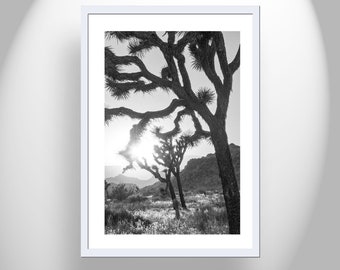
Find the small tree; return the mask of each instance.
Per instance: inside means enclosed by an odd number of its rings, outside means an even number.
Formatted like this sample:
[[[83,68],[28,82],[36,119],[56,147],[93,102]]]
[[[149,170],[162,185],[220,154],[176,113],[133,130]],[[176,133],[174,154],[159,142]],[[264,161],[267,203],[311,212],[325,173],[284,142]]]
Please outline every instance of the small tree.
[[[173,173],[176,179],[177,184],[181,203],[183,209],[187,209],[187,207],[185,201],[180,175],[180,169],[182,161],[183,161],[184,155],[186,151],[188,146],[188,142],[185,137],[180,137],[180,139],[176,140],[176,144],[174,150],[174,168]]]
[[[153,176],[161,182],[166,184],[169,189],[172,201],[173,207],[175,211],[176,217],[176,219],[180,219],[179,205],[176,196],[173,186],[171,182],[171,174],[172,174],[171,170],[171,166],[170,164],[163,170],[165,177],[162,177],[159,169],[158,166],[154,165],[150,166],[147,162],[146,159],[143,159],[143,162],[139,160],[136,161],[138,165],[140,168],[150,172]]]
[[[190,140],[190,136],[181,136],[180,138],[176,139],[174,145],[172,137],[164,139],[164,134],[160,133],[159,129],[155,131],[156,136],[160,139],[161,147],[155,147],[155,151],[158,155],[158,157],[162,157],[162,161],[163,160],[171,159],[172,165],[170,168],[172,173],[175,177],[177,184],[180,200],[183,209],[187,209],[184,196],[180,175],[180,170],[181,164],[183,160],[184,155],[188,147]],[[160,162],[160,158],[157,158],[158,162]],[[165,164],[163,161],[162,165],[165,166]],[[164,151],[164,149],[168,149],[168,151]]]

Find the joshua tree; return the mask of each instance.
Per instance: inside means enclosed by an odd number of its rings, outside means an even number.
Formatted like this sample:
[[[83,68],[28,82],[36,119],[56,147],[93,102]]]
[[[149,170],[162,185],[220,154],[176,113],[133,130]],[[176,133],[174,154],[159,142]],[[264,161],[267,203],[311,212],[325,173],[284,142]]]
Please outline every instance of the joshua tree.
[[[180,167],[183,160],[184,155],[188,147],[188,145],[192,145],[193,143],[190,136],[182,136],[175,140],[174,144],[172,137],[165,139],[164,134],[160,133],[159,129],[156,129],[155,132],[156,136],[160,139],[161,147],[155,147],[155,151],[158,156],[154,158],[158,164],[165,165],[164,161],[170,159],[172,164],[170,167],[172,174],[175,176],[177,184],[180,200],[183,209],[187,209],[186,205],[180,177]]]
[[[138,123],[133,126],[130,132],[130,142],[122,153],[130,163],[131,168],[133,162],[130,149],[138,140],[152,120],[166,117],[173,113],[177,108],[183,108],[176,115],[192,115],[195,126],[195,136],[203,138],[210,137],[215,150],[226,208],[228,214],[229,230],[231,234],[240,234],[240,194],[233,167],[226,129],[226,122],[228,105],[233,82],[233,75],[240,65],[240,46],[233,60],[229,63],[227,59],[227,51],[222,32],[167,32],[161,37],[155,32],[105,32],[106,37],[128,42],[129,55],[118,56],[109,48],[105,47],[105,69],[106,87],[116,99],[128,98],[130,94],[138,92],[149,93],[153,91],[171,91],[178,97],[171,101],[168,107],[158,111],[137,112],[125,107],[115,108],[105,108],[105,122],[109,121],[114,116],[128,116],[134,119],[139,119]],[[192,59],[192,68],[202,71],[212,83],[214,90],[206,88],[193,89],[187,68],[185,63],[188,58],[184,52],[187,47]],[[161,71],[159,76],[150,72],[141,59],[146,52],[153,49],[160,50],[166,62],[166,66]],[[138,68],[138,72],[125,72],[121,67],[133,65]],[[208,131],[203,130],[197,118],[196,112],[208,126]],[[216,109],[213,113],[206,104],[216,101]],[[216,65],[220,65],[221,77],[216,71]],[[173,131],[169,131],[175,133],[179,131],[176,125]]]
[[[177,184],[181,203],[183,209],[187,209],[187,208],[184,197],[181,180],[180,177],[180,167],[183,160],[184,155],[187,149],[189,142],[184,138],[186,137],[180,137],[177,141],[176,139],[176,144],[174,147],[174,166],[173,173],[176,179]]]
[[[136,160],[136,161],[140,168],[141,168],[148,171],[157,179],[161,182],[166,184],[169,189],[174,209],[176,214],[176,219],[180,219],[179,205],[176,196],[173,186],[171,182],[171,177],[172,171],[171,164],[167,164],[165,169],[163,170],[165,177],[162,177],[160,172],[158,166],[154,165],[150,166],[147,162],[146,159],[143,159],[143,162],[139,160]]]

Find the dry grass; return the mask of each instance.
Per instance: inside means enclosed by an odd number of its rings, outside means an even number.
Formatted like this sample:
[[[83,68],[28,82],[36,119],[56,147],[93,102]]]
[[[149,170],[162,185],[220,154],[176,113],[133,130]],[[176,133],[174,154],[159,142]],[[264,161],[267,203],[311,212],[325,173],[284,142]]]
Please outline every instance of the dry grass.
[[[118,201],[113,201],[108,204],[106,208],[106,233],[113,234],[228,234],[227,217],[223,201],[220,194],[214,193],[205,195],[203,194],[190,195],[186,196],[186,201],[188,209],[180,211],[181,216],[180,220],[175,220],[175,212],[172,207],[172,203],[169,199],[155,200],[151,198],[137,198],[120,202]]]

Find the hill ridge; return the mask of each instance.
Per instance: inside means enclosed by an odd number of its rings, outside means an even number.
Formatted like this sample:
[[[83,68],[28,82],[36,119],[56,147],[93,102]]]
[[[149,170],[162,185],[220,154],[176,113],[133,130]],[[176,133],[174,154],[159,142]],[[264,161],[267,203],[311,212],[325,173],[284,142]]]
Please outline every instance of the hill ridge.
[[[183,190],[187,192],[190,191],[206,191],[210,190],[219,191],[221,190],[221,181],[219,176],[219,172],[215,155],[216,154],[210,153],[205,156],[200,158],[194,158],[188,161],[186,165],[180,173]],[[240,188],[240,146],[233,144],[229,145],[233,162],[236,178]],[[140,190],[143,194],[148,195],[158,193],[160,188],[166,185],[157,181],[153,185],[145,187]],[[177,189],[177,185],[174,179],[172,179],[175,189]]]

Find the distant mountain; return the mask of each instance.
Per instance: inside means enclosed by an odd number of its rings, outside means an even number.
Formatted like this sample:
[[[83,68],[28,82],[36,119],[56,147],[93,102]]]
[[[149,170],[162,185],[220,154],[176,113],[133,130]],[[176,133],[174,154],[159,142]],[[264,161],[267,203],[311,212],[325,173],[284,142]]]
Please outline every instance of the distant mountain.
[[[127,184],[133,184],[137,186],[139,187],[137,188],[143,188],[150,185],[154,184],[158,180],[154,178],[153,177],[147,180],[142,180],[138,178],[123,176],[125,175],[120,174],[120,175],[114,177],[110,177],[105,179],[109,185],[110,184],[112,183],[115,184],[122,184],[120,183]]]
[[[185,167],[181,172],[181,176],[182,186],[184,191],[196,191],[221,190],[221,182],[220,178],[216,159],[215,154],[208,154],[207,156],[199,158],[195,158],[188,161],[187,165]],[[240,185],[240,147],[234,144],[230,144],[230,149],[231,153],[236,176],[239,187]],[[165,187],[164,183],[157,182],[154,184],[141,189],[141,192],[146,195],[158,193],[161,187]],[[174,187],[177,188],[177,184],[173,178]]]
[[[110,166],[105,166],[105,178],[114,177],[122,173],[123,166],[122,168],[122,166],[112,165]]]

